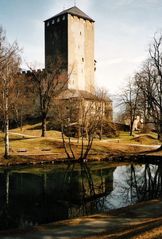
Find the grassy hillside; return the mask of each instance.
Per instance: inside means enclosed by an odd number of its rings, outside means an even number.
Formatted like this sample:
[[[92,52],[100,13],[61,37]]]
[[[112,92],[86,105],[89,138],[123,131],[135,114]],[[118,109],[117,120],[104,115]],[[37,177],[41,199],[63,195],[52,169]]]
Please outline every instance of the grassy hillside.
[[[59,131],[47,131],[47,137],[44,138],[40,137],[41,131],[39,128],[40,124],[33,125],[28,125],[24,126],[22,131],[19,129],[10,130],[10,136],[9,134],[10,142],[10,154],[13,160],[23,160],[24,157],[26,160],[30,158],[38,160],[66,159],[66,155],[63,146],[61,134]],[[101,140],[97,139],[94,140],[92,148],[89,155],[89,159],[100,159],[114,155],[118,155],[130,153],[135,153],[148,151],[153,149],[149,145],[155,145],[159,144],[155,134],[140,135],[129,136],[129,132],[120,132],[119,137],[114,139],[105,139]],[[80,154],[81,146],[78,142],[78,139],[71,139],[73,149],[78,156]],[[0,154],[1,162],[3,161],[4,143],[4,135],[1,131],[0,136]],[[145,145],[145,148],[140,146]],[[86,145],[86,139],[85,142]]]

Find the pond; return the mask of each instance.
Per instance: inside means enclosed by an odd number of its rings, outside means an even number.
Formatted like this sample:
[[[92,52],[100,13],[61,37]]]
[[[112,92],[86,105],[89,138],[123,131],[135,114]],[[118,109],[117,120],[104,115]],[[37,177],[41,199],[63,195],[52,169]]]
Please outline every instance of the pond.
[[[103,162],[102,163],[94,162],[92,163],[79,163],[59,164],[30,167],[23,167],[8,169],[0,169],[0,230],[12,228],[24,228],[35,225],[82,216],[102,212],[108,211],[112,209],[134,204],[139,201],[153,199],[162,195],[162,165],[144,164],[122,164]]]

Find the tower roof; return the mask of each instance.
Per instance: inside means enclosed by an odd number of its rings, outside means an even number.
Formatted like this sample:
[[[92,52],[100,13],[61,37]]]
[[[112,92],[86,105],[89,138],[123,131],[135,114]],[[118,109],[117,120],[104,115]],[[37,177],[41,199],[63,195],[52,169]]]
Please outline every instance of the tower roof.
[[[63,11],[52,17],[44,21],[46,22],[46,21],[58,16],[60,16],[64,14],[68,14],[80,17],[87,20],[94,22],[95,21],[91,18],[77,7],[75,6],[73,7],[72,7]]]

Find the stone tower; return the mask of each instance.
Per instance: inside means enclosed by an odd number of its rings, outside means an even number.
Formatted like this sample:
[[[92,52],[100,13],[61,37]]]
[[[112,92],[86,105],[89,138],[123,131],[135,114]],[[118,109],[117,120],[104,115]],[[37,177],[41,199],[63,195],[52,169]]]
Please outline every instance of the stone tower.
[[[90,93],[94,93],[94,20],[88,16],[78,8],[75,6],[63,11],[49,19],[45,20],[45,65],[47,68],[48,60],[49,58],[53,63],[58,57],[64,64],[64,72],[69,76],[69,80],[66,86],[66,89],[81,90],[86,91]]]

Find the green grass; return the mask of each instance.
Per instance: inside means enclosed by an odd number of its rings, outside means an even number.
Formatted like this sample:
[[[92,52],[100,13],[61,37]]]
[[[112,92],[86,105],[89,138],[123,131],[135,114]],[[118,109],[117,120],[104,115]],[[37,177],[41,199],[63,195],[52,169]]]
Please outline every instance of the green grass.
[[[129,141],[134,138],[133,134],[131,137],[129,133],[130,132],[120,131],[119,135],[119,139],[123,141]]]
[[[9,134],[10,142],[10,149],[11,155],[22,157],[24,155],[46,155],[53,154],[59,158],[66,157],[65,152],[62,141],[61,134],[59,131],[55,131],[53,130],[47,131],[47,137],[44,138],[40,137],[41,133],[41,129],[34,129],[38,128],[39,124],[34,125],[27,125],[23,127],[23,132],[19,129],[10,130],[10,136]],[[125,132],[121,131],[119,137],[115,139],[104,139],[100,141],[99,139],[94,139],[93,147],[90,152],[90,157],[92,158],[96,157],[99,158],[105,155],[111,154],[111,150],[116,153],[124,152],[129,152],[131,148],[127,149],[127,144],[157,144],[160,142],[156,140],[157,135],[155,133],[147,134],[147,136],[149,135],[152,137],[146,137],[145,138],[146,134],[141,135],[137,134],[133,136],[129,136],[129,132]],[[4,152],[4,134],[0,131],[0,151],[1,159]],[[72,139],[71,142],[72,142],[75,153],[80,153],[80,145],[77,144],[77,139]],[[135,139],[136,135],[142,137],[141,141]],[[14,134],[17,133],[18,135]]]

